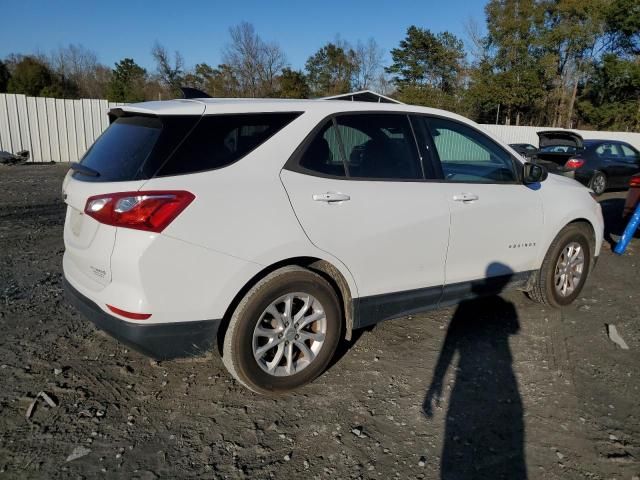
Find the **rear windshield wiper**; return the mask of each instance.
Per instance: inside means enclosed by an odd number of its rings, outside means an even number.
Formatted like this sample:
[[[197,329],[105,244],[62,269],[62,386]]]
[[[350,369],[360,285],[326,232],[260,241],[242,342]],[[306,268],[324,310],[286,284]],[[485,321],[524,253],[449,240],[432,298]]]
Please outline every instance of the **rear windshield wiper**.
[[[99,177],[100,173],[98,171],[86,166],[76,162],[71,162],[70,167],[71,169],[80,173],[87,176]]]

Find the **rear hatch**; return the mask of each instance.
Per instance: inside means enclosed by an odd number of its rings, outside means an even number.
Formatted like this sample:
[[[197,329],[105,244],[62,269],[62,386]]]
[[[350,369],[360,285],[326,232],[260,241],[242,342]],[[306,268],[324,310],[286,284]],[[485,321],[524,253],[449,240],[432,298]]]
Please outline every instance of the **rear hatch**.
[[[583,139],[579,134],[571,131],[556,130],[536,132],[539,138],[539,149],[535,156],[536,163],[542,164],[552,173],[566,174],[567,170],[564,166],[567,161],[572,157],[580,154],[584,148]]]
[[[200,117],[195,115],[187,116],[174,116],[162,118],[148,115],[130,114],[118,109],[110,113],[111,125],[94,143],[78,164],[73,164],[63,183],[63,196],[67,205],[64,233],[65,249],[65,275],[72,277],[72,281],[92,290],[98,290],[109,284],[112,278],[110,261],[117,235],[117,227],[98,222],[85,212],[90,197],[118,192],[134,192],[139,190],[153,175],[167,158],[167,152],[172,152]]]

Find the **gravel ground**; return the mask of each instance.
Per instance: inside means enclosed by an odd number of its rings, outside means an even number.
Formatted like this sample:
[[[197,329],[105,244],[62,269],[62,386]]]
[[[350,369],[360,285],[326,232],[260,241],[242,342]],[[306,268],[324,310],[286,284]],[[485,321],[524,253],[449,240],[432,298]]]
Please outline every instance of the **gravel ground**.
[[[64,208],[60,196],[63,165],[0,167],[0,386],[0,477],[5,478],[355,478],[454,478],[635,479],[640,475],[640,291],[638,287],[640,240],[634,239],[625,257],[614,256],[607,241],[595,271],[577,303],[560,311],[540,307],[518,292],[464,304],[459,307],[381,324],[345,346],[334,365],[317,380],[297,393],[275,399],[254,395],[235,383],[224,370],[219,356],[155,363],[95,330],[63,300],[61,267]],[[617,238],[623,193],[613,193],[603,199],[610,241]],[[605,323],[615,324],[631,349],[621,350],[606,337]],[[29,420],[25,418],[28,407],[42,390],[58,405],[53,408],[40,396]]]

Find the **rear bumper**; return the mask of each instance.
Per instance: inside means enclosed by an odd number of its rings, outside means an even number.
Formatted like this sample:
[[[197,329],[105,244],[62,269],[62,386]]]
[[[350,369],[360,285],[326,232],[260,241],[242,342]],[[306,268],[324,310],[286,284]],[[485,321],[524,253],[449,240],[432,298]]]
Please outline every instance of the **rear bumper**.
[[[159,360],[199,355],[211,350],[216,343],[216,336],[221,320],[211,320],[148,324],[142,324],[125,321],[108,314],[92,301],[77,290],[64,278],[64,285],[65,295],[70,303],[99,329],[146,355]]]

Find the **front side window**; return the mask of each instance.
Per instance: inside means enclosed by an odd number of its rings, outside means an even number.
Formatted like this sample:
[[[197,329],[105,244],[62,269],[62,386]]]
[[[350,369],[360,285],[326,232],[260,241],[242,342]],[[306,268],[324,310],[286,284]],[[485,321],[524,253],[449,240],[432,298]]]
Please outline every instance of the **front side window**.
[[[342,143],[349,176],[357,178],[380,179],[417,180],[423,178],[421,166],[416,144],[407,115],[387,114],[358,114],[356,115],[341,115],[336,118],[339,133]]]
[[[429,118],[428,122],[433,139],[442,167],[445,180],[453,182],[476,183],[508,183],[516,181],[513,165],[513,161],[510,155],[485,135],[466,125],[453,121],[437,118]]]

